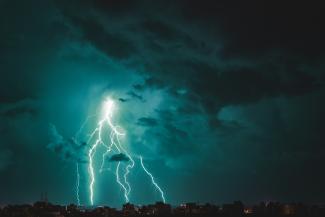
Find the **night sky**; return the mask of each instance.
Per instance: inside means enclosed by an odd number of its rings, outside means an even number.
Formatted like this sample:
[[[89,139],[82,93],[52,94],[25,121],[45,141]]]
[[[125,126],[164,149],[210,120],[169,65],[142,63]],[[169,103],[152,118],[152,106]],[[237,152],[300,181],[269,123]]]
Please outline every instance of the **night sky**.
[[[92,116],[82,131],[80,140],[76,142],[73,138],[87,116],[99,114],[102,102],[108,97],[115,101],[116,109],[113,120],[127,133],[122,143],[135,156],[142,154],[144,161],[165,193],[167,202],[173,204],[184,202],[202,202],[223,203],[238,200],[248,203],[271,201],[316,203],[325,201],[325,163],[324,130],[325,112],[324,63],[325,57],[324,8],[311,2],[297,3],[269,1],[147,0],[41,1],[0,0],[0,204],[15,203],[29,203],[39,200],[42,192],[46,192],[51,202],[63,204],[76,202],[76,161],[80,166],[80,199],[82,204],[89,205],[89,183],[87,154],[90,145],[85,142],[88,134],[97,124],[96,116]],[[124,202],[122,189],[117,185],[113,172],[99,174],[96,170],[95,205],[121,206]],[[136,165],[129,176],[133,189],[129,201],[138,204],[153,203],[161,198],[144,172]],[[112,158],[105,163],[114,168],[116,164]]]

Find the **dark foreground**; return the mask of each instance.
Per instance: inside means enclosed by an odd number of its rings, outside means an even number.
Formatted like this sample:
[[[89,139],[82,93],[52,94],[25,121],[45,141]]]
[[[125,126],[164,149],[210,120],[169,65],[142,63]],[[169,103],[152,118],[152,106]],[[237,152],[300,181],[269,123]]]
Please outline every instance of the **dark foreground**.
[[[244,206],[239,200],[231,204],[226,204],[219,206],[208,204],[201,205],[193,203],[188,203],[172,208],[171,205],[158,202],[156,204],[143,206],[138,206],[131,204],[125,204],[121,210],[104,206],[100,207],[87,207],[72,205],[65,206],[55,205],[45,202],[37,202],[32,205],[10,205],[0,208],[0,216],[3,217],[79,217],[104,217],[141,216],[167,216],[206,217],[214,216],[221,217],[325,217],[325,206],[319,205],[308,206],[306,205],[293,203],[289,204],[273,203],[260,203],[259,205],[251,206]]]

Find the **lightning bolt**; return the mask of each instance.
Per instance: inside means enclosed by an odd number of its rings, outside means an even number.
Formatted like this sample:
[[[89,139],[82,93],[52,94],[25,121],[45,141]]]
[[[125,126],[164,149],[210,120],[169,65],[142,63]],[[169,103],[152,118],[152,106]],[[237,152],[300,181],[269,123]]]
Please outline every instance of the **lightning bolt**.
[[[125,193],[124,192],[125,201],[128,202],[129,202],[128,193],[128,191],[124,184],[120,181],[119,173],[119,169],[120,165],[121,162],[118,162],[116,169],[116,180],[119,185],[123,188]]]
[[[142,156],[138,157],[140,158],[140,162],[143,169],[146,173],[151,179],[152,183],[157,189],[160,192],[161,196],[162,199],[164,203],[166,203],[165,196],[164,198],[164,193],[157,183],[155,181],[153,176],[146,168],[143,163],[143,161]]]
[[[98,122],[97,127],[90,135],[89,142],[93,139],[97,133],[97,138],[89,150],[88,154],[89,162],[88,171],[89,169],[90,181],[89,187],[90,195],[90,201],[92,206],[94,203],[93,199],[94,195],[94,185],[96,181],[93,163],[93,158],[95,154],[96,150],[99,145],[106,147],[106,152],[102,156],[102,161],[101,166],[99,172],[101,172],[105,170],[104,166],[107,155],[111,152],[114,147],[118,153],[123,153],[127,155],[131,162],[131,163],[127,165],[125,170],[124,179],[125,185],[121,182],[119,174],[121,162],[118,162],[116,169],[116,179],[117,183],[121,186],[124,191],[125,202],[129,202],[129,195],[131,191],[130,185],[127,179],[127,175],[129,174],[130,170],[134,165],[134,161],[129,153],[122,146],[120,142],[120,137],[125,135],[125,133],[121,132],[120,127],[113,124],[111,119],[113,114],[114,105],[112,100],[107,100],[104,105],[105,114],[103,119]],[[109,135],[110,144],[106,145],[103,140],[102,135],[103,129],[105,122],[110,130],[110,137]]]
[[[77,174],[76,183],[76,193],[77,203],[79,207],[80,205],[80,199],[79,194],[80,178],[79,167],[79,163],[76,163],[76,176]]]
[[[116,166],[115,174],[116,178],[116,181],[121,188],[124,192],[124,197],[126,202],[129,202],[129,198],[132,190],[130,183],[128,180],[128,176],[135,165],[135,162],[131,155],[128,151],[121,143],[121,137],[126,136],[122,128],[117,125],[114,125],[112,120],[113,116],[114,107],[114,103],[111,99],[107,99],[104,104],[103,111],[104,109],[104,114],[102,118],[97,121],[96,127],[88,136],[87,144],[91,144],[88,151],[88,157],[89,165],[88,163],[89,183],[89,199],[92,206],[94,205],[94,197],[96,178],[94,161],[94,157],[96,153],[97,148],[100,146],[104,147],[106,150],[102,155],[102,160],[99,171],[101,173],[104,171],[111,171],[111,168],[105,168],[105,163],[106,159],[112,151],[113,153],[123,154],[128,157],[128,161],[126,162],[119,161]],[[160,193],[163,201],[165,203],[164,193],[155,181],[153,176],[146,168],[143,163],[142,156],[140,156],[140,160],[142,168],[145,172],[150,177],[153,184],[157,189]],[[79,166],[77,162],[77,179],[76,183],[77,195],[77,199],[78,205],[80,205],[79,194],[79,185],[80,183]],[[81,132],[90,118],[97,115],[93,115],[87,117],[86,121],[82,124],[79,130],[74,137],[78,137]],[[120,173],[124,172],[122,181]],[[123,171],[120,167],[125,164]],[[109,133],[107,134],[105,133],[108,128]],[[103,136],[108,135],[106,140]],[[108,144],[104,143],[108,140]]]
[[[79,194],[80,190],[80,179],[79,164],[77,160],[76,165],[76,197],[78,206],[80,206],[80,198]],[[96,116],[97,115],[91,115],[86,118],[86,119],[82,124],[77,132],[76,132],[74,137],[73,137],[77,142],[80,141],[79,137],[83,130],[86,125],[90,119]]]
[[[121,187],[124,191],[124,195],[126,203],[127,202],[129,202],[129,195],[131,191],[131,187],[129,182],[128,181],[127,177],[130,172],[130,170],[134,167],[135,163],[133,159],[126,149],[122,146],[120,140],[120,136],[124,136],[126,134],[119,131],[120,127],[113,124],[111,119],[112,117],[112,112],[113,102],[111,101],[107,101],[106,106],[106,113],[105,118],[111,131],[110,136],[110,144],[107,148],[106,152],[103,154],[102,158],[102,162],[100,172],[104,171],[104,165],[106,156],[110,153],[113,147],[115,147],[118,153],[123,153],[127,156],[131,163],[127,164],[126,166],[124,176],[123,174],[124,180],[125,185],[121,182],[119,174],[120,162],[117,165],[115,175],[116,173],[116,180],[117,182]]]
[[[105,120],[102,120],[98,122],[98,127],[92,132],[90,137],[88,141],[90,142],[93,137],[97,132],[98,136],[96,140],[93,144],[89,150],[88,155],[89,160],[89,164],[88,168],[90,176],[90,183],[89,187],[90,195],[90,201],[91,205],[94,205],[93,197],[94,193],[94,191],[95,177],[93,163],[93,158],[96,151],[97,146],[102,143],[101,133],[102,133],[103,124]]]

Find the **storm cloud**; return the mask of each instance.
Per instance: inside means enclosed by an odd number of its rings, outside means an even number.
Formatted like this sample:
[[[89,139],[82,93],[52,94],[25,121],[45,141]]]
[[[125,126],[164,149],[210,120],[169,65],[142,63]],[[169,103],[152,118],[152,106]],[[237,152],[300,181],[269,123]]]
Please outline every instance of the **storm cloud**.
[[[70,183],[74,183],[75,169],[71,164],[77,162],[87,163],[87,151],[90,145],[85,142],[100,118],[102,101],[108,97],[112,98],[116,104],[113,122],[125,130],[126,137],[121,144],[136,156],[141,154],[167,191],[170,202],[176,204],[184,201],[225,202],[240,199],[250,202],[270,200],[318,202],[324,200],[324,161],[323,128],[325,117],[324,61],[325,49],[323,24],[324,16],[323,9],[316,4],[266,1],[214,1],[178,0],[136,1],[124,0],[66,1],[60,0],[39,2],[34,0],[21,2],[8,0],[1,2],[0,59],[0,132],[1,140],[0,171],[6,185],[1,186],[0,191],[13,197],[7,200],[16,201],[24,191],[29,201],[36,200],[40,192],[47,188],[54,200],[61,203],[73,201]],[[14,187],[21,186],[16,176],[30,171],[39,182],[36,186],[26,187],[30,192]],[[105,184],[107,191],[97,200],[104,203],[109,202],[115,205],[120,202],[111,196],[111,185]],[[81,138],[76,138],[75,134],[88,116],[92,116],[81,133]],[[138,203],[150,202],[152,198],[146,195],[131,199]],[[127,156],[116,154],[108,161],[128,161]],[[85,164],[81,174],[84,178],[82,185],[87,185],[87,169]],[[63,173],[67,174],[67,180],[56,181]],[[15,164],[17,172],[9,170]],[[7,202],[6,198],[0,198],[0,202]],[[102,139],[109,144],[108,137]],[[140,187],[144,183],[135,181]],[[44,172],[51,175],[44,178]],[[48,122],[53,124],[48,130]]]
[[[158,123],[156,119],[147,117],[141,117],[143,118],[139,118],[137,122],[138,125],[142,126],[153,127],[157,125],[158,125]]]
[[[66,140],[63,136],[59,134],[55,126],[51,124],[50,123],[49,130],[50,142],[47,147],[49,149],[53,151],[64,160],[82,163],[87,163],[85,149],[87,145],[85,142],[81,142],[77,141],[77,139],[73,137]]]

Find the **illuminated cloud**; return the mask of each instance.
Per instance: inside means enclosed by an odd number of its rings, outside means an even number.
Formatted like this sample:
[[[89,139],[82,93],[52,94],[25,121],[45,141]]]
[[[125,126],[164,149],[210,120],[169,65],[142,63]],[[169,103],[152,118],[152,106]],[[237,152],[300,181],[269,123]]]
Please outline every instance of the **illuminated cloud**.
[[[83,163],[87,163],[85,152],[84,152],[86,148],[87,143],[78,141],[74,138],[65,139],[62,135],[59,134],[55,126],[51,124],[50,123],[49,130],[50,138],[50,142],[47,146],[47,148],[51,150],[60,156],[63,160],[76,162]]]

